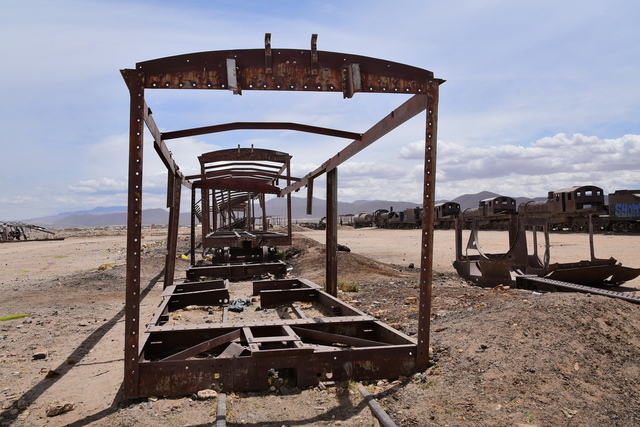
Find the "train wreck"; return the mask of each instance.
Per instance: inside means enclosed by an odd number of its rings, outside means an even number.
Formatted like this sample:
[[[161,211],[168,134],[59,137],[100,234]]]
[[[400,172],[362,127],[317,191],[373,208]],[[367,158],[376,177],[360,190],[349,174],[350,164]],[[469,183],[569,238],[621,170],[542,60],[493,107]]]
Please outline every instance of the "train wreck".
[[[4,222],[0,222],[0,243],[7,242],[32,241],[49,240],[62,240],[62,238],[49,237],[55,235],[55,232],[51,231],[44,227],[32,224],[23,223],[23,222],[8,221]]]
[[[476,218],[469,220],[469,238],[467,244],[463,247],[463,237],[464,219],[457,219],[455,231],[455,258],[453,266],[461,277],[479,286],[488,287],[507,285],[545,290],[564,290],[600,293],[595,287],[619,285],[640,276],[640,268],[623,267],[615,258],[601,259],[595,256],[593,233],[593,222],[589,221],[589,237],[590,259],[565,263],[551,262],[551,256],[549,236],[549,219],[544,214],[540,216],[512,213],[510,217],[508,238],[509,249],[502,253],[487,253],[482,248],[479,236],[480,220]],[[541,254],[539,249],[538,232],[544,235],[544,246]],[[528,231],[532,236],[531,246],[527,241]],[[640,297],[628,296],[635,302],[640,302]],[[615,296],[610,291],[606,295]]]
[[[314,385],[327,377],[333,380],[395,378],[428,366],[433,244],[433,217],[439,85],[443,83],[431,71],[374,58],[317,50],[315,34],[311,40],[311,49],[271,49],[271,36],[266,34],[264,49],[214,51],[181,55],[138,63],[134,69],[120,70],[130,92],[129,187],[127,250],[124,393],[128,399],[154,395],[185,395],[207,388],[229,391],[259,390],[284,381],[301,386]],[[417,339],[413,339],[337,299],[337,210],[338,166],[402,124],[426,110],[419,319]],[[226,90],[238,95],[247,90],[341,93],[347,99],[360,92],[405,94],[411,97],[363,133],[342,131],[295,123],[235,122],[161,133],[145,100],[145,91],[165,89]],[[311,133],[350,140],[347,146],[302,178],[290,176],[289,154],[243,147],[206,153],[200,157],[201,171],[198,176],[184,177],[166,145],[166,140],[241,129],[280,129]],[[153,137],[155,149],[168,170],[167,204],[170,214],[162,304],[146,328],[140,317],[140,284],[143,140],[145,125]],[[291,242],[290,193],[307,188],[307,211],[311,214],[314,179],[326,173],[326,284],[324,288],[303,278],[277,278],[283,275],[282,264],[273,258],[273,247]],[[179,212],[182,186],[192,191],[191,265],[186,278],[174,278]],[[235,282],[266,273],[274,279],[253,281],[252,292],[264,316],[257,319],[238,318],[230,308]],[[288,232],[270,231],[264,210],[264,198],[267,193],[288,199]],[[217,320],[175,324],[170,313],[193,306],[206,307]],[[195,216],[202,221],[202,232],[196,233]],[[196,247],[203,247],[197,260]]]

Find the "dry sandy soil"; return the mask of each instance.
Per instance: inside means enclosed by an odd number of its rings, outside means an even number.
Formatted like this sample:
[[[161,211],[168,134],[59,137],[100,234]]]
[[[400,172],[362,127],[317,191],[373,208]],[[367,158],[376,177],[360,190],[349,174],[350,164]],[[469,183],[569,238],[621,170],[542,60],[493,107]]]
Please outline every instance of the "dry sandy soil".
[[[450,262],[454,258],[453,231],[435,231],[431,345],[433,350],[432,367],[411,377],[364,384],[399,426],[640,426],[640,306],[604,297],[569,293],[539,294],[517,289],[480,289],[456,277]],[[202,426],[215,423],[216,400],[198,400],[190,396],[129,401],[122,398],[124,318],[125,237],[122,231],[75,231],[66,234],[64,241],[7,243],[0,245],[0,290],[0,317],[25,313],[29,316],[0,322],[0,425],[29,426],[131,426],[135,425]],[[409,335],[416,334],[417,304],[407,297],[418,296],[418,271],[407,267],[412,263],[419,267],[420,231],[343,228],[339,229],[338,240],[352,251],[339,253],[339,279],[358,282],[358,292],[340,293],[342,298]],[[304,389],[295,388],[255,393],[229,393],[227,403],[227,425],[308,426],[322,425],[371,426],[377,423],[351,382]],[[145,284],[141,312],[149,317],[160,301],[165,229],[145,230],[142,277]],[[294,275],[322,283],[324,276],[324,231],[297,232],[293,245],[301,252],[290,260]],[[639,267],[640,236],[596,235],[596,256],[612,256],[628,266]],[[582,234],[552,234],[552,260],[561,262],[589,259],[588,238]],[[504,250],[506,232],[485,232],[481,242],[486,251]],[[72,402],[73,410],[50,418],[46,414],[47,407],[54,402]],[[640,291],[640,278],[626,284],[626,291]],[[189,263],[179,259],[177,279]],[[187,250],[187,229],[180,240],[181,250]]]

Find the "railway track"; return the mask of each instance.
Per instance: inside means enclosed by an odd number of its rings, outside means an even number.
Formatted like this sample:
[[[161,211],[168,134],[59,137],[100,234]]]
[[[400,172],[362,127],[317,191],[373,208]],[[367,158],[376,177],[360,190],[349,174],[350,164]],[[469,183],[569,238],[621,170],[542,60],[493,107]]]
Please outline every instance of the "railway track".
[[[561,291],[570,292],[579,292],[605,296],[624,300],[633,303],[640,304],[640,295],[636,295],[624,292],[613,291],[608,289],[604,289],[565,282],[532,275],[522,275],[516,277],[516,287],[523,289],[537,290],[545,292]]]

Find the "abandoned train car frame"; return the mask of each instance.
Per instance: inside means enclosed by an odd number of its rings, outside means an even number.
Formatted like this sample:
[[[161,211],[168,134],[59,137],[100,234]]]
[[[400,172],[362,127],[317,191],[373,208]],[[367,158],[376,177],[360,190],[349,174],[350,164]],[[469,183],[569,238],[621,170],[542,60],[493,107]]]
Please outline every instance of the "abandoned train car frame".
[[[124,386],[125,397],[132,398],[154,395],[175,395],[192,393],[203,387],[242,390],[262,388],[271,369],[292,370],[299,386],[318,383],[324,371],[331,371],[335,379],[393,378],[404,372],[425,368],[428,363],[429,329],[433,245],[433,214],[439,86],[443,81],[427,70],[375,58],[317,50],[316,35],[312,36],[310,49],[272,49],[270,37],[267,33],[264,49],[213,51],[181,55],[141,62],[133,69],[120,70],[130,92],[129,161]],[[329,318],[270,324],[205,324],[190,328],[165,327],[160,315],[144,330],[140,318],[143,137],[145,124],[152,136],[155,150],[167,168],[168,178],[167,204],[170,214],[164,277],[165,301],[175,300],[174,293],[188,293],[191,299],[203,292],[214,302],[224,298],[224,286],[217,283],[204,290],[189,291],[174,282],[179,207],[182,187],[192,188],[193,183],[182,175],[165,142],[170,139],[237,129],[285,129],[314,133],[353,140],[346,147],[315,170],[278,190],[278,196],[283,197],[306,187],[308,211],[311,207],[314,179],[327,173],[326,291],[308,284],[297,290],[298,282],[275,284],[270,298],[276,302],[313,295],[341,315]],[[420,296],[417,340],[409,338],[337,301],[337,167],[389,132],[426,110]],[[161,133],[145,100],[145,90],[227,90],[237,94],[250,90],[342,93],[344,98],[351,98],[357,92],[407,94],[409,98],[362,134],[291,123],[229,123]],[[192,356],[227,345],[212,358],[199,359]],[[319,343],[341,342],[340,349],[317,351]],[[264,348],[274,343],[285,343],[272,351],[260,349],[261,342]]]

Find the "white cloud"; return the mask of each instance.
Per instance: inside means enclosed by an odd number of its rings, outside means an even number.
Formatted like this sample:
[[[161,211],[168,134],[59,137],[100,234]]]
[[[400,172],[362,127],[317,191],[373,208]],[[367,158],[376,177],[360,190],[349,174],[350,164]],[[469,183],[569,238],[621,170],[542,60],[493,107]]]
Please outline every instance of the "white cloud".
[[[112,193],[117,192],[121,193],[127,191],[127,180],[116,180],[109,178],[103,178],[98,180],[89,180],[79,181],[77,184],[69,186],[69,189],[74,192],[81,193],[89,193],[93,194],[100,193]]]
[[[488,190],[504,194],[533,197],[542,196],[548,191],[581,184],[594,184],[602,187],[607,191],[631,187],[640,188],[640,164],[637,160],[640,152],[640,135],[628,135],[615,139],[602,139],[592,136],[558,134],[552,137],[545,137],[526,146],[507,145],[480,147],[466,147],[459,144],[440,142],[438,147],[437,182],[438,193],[449,199],[462,194]],[[421,142],[414,142],[401,149],[401,155],[407,159],[418,159],[422,157]]]

